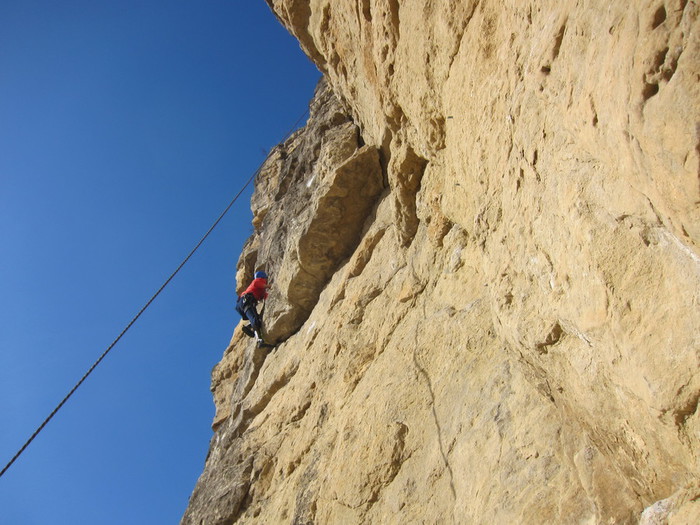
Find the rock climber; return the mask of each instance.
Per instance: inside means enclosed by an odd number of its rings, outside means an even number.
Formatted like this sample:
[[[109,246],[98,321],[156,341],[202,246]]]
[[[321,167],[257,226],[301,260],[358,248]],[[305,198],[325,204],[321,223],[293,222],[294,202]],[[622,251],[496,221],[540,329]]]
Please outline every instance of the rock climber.
[[[258,341],[262,341],[262,321],[260,315],[257,311],[257,304],[268,297],[267,289],[267,283],[268,275],[263,271],[257,271],[254,275],[254,279],[242,294],[238,297],[236,305],[236,310],[241,316],[244,321],[251,323],[242,327],[243,332],[250,337],[255,337]]]

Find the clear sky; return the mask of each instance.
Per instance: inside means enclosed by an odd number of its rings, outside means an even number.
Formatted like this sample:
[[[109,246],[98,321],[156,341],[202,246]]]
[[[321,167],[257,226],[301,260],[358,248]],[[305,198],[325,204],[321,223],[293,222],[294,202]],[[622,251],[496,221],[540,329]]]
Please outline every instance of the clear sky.
[[[261,0],[80,0],[68,1],[2,0],[0,12],[0,469],[183,259],[274,145],[282,138],[306,108],[320,75]],[[219,361],[238,320],[234,310],[236,261],[250,229],[249,190],[189,263],[4,476],[0,480],[0,524],[171,524],[179,521],[203,466],[212,432],[213,402],[209,389],[211,368]]]

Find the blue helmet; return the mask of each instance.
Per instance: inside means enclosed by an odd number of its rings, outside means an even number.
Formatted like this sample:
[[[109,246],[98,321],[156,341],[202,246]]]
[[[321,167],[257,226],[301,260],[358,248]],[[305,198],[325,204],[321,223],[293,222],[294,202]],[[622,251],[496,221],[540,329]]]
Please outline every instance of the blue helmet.
[[[256,273],[255,271],[254,277],[255,279],[260,278],[264,279],[268,279],[268,278],[267,274],[263,271],[257,271]]]

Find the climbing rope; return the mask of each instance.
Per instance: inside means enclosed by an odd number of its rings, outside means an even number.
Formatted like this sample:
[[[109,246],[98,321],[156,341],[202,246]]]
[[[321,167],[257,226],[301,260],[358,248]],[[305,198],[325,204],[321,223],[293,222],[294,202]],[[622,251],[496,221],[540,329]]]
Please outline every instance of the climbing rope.
[[[240,190],[234,197],[208,230],[175,270],[133,318],[116,338],[99,357],[35,431],[0,472],[0,478],[20,456],[74,393],[145,311],[158,296],[180,271],[218,225],[240,196],[260,172],[274,150],[273,148]],[[307,108],[280,142],[285,142],[296,130],[301,121],[309,113]]]

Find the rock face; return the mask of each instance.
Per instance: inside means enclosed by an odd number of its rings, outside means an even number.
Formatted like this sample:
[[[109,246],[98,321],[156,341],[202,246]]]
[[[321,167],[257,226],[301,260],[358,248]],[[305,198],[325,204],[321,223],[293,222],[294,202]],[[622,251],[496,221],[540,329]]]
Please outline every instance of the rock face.
[[[210,454],[182,523],[700,523],[700,307],[700,8],[696,1],[525,1],[267,0],[280,19],[326,75],[312,103],[309,124],[272,154],[259,178],[253,202],[255,231],[238,262],[238,285],[244,287],[255,269],[264,268],[274,279],[265,317],[268,338],[280,343],[273,351],[257,348],[237,330],[211,381],[217,408]]]
[[[248,242],[239,262],[237,277],[240,293],[250,281],[256,268],[263,266],[272,279],[270,292],[275,298],[266,314],[268,320],[266,338],[272,341],[284,340],[301,327],[317,303],[319,295],[342,260],[351,255],[358,244],[363,224],[383,188],[383,175],[377,147],[362,146],[359,131],[326,84],[322,82],[310,109],[310,120],[306,129],[275,149],[261,170],[252,203],[256,233]]]

